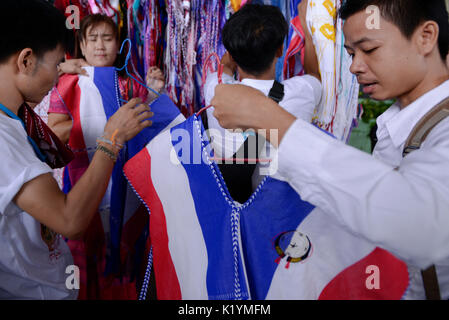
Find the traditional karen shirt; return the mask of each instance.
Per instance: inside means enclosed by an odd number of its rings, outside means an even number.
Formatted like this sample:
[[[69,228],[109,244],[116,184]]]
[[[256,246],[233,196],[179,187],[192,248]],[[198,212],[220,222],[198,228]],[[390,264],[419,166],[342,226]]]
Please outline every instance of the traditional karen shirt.
[[[289,184],[269,176],[265,178],[248,201],[242,204],[232,200],[216,163],[210,160],[213,153],[199,118],[195,115],[186,120],[167,97],[162,97],[151,106],[155,113],[154,124],[160,123],[160,133],[139,153],[126,164],[124,171],[129,181],[150,212],[150,234],[158,299],[400,299],[406,296],[409,283],[409,276],[405,263],[344,227],[335,217],[303,200]],[[276,155],[272,154],[272,172],[276,172]]]

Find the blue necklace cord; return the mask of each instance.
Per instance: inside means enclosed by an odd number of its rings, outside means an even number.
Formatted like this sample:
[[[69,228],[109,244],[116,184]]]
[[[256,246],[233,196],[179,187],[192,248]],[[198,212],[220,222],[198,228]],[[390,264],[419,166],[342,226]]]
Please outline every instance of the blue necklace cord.
[[[27,134],[27,138],[29,142],[30,143],[39,159],[43,162],[45,162],[47,158],[47,156],[43,154],[42,153],[34,140],[30,137],[26,131],[26,127],[24,122],[15,114],[8,108],[2,104],[0,102],[0,110],[1,110],[6,113],[9,117],[15,120],[18,120],[22,125],[24,129]]]

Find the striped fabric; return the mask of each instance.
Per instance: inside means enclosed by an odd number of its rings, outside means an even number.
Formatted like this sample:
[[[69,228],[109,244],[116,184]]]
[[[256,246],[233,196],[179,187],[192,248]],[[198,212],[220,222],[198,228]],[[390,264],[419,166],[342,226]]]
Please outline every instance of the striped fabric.
[[[144,207],[127,183],[122,171],[124,163],[144,147],[152,137],[152,129],[146,129],[125,145],[114,168],[108,188],[100,206],[99,211],[94,217],[83,240],[68,240],[76,264],[80,267],[80,299],[133,299],[137,298],[135,282],[129,277],[134,277],[138,271],[140,261],[138,253],[143,251],[148,230],[145,226],[148,220]],[[77,182],[86,170],[96,150],[96,139],[103,135],[104,127],[107,121],[118,109],[121,105],[116,71],[114,67],[95,68],[89,66],[86,70],[89,76],[66,75],[58,82],[57,91],[73,120],[73,125],[69,141],[69,145],[75,153],[75,159],[67,166],[68,174],[64,180],[64,189],[67,193],[73,185]]]
[[[158,299],[402,299],[409,284],[407,267],[403,262],[346,230],[330,215],[304,201],[287,183],[269,177],[264,180],[246,203],[240,204],[233,201],[216,164],[209,159],[213,153],[207,140],[200,120],[195,116],[185,119],[167,98],[163,97],[151,107],[156,114],[154,123],[162,123],[159,134],[140,152],[125,165],[124,171],[129,181],[150,212],[150,236],[154,254],[153,259]]]

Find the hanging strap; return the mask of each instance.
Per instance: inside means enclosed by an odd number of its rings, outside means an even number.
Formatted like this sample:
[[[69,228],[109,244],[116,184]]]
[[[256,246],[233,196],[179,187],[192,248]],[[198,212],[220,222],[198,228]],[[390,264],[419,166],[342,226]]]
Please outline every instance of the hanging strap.
[[[438,124],[449,116],[449,97],[438,104],[421,119],[414,128],[406,142],[403,153],[403,157],[416,150],[420,149],[422,144],[428,135]],[[441,300],[439,285],[435,265],[434,265],[425,270],[421,271],[427,300]]]
[[[278,103],[283,100],[284,96],[284,85],[276,80],[275,80],[271,89],[268,96],[273,100]]]
[[[27,138],[33,149],[36,155],[41,161],[46,162],[46,158],[47,158],[41,151],[34,140],[28,135],[27,128],[23,120],[20,118],[15,114],[8,108],[2,104],[0,104],[0,110],[1,110],[5,113],[11,118],[20,122],[27,133]]]
[[[436,126],[444,119],[449,116],[449,97],[444,100],[438,104],[423,117],[417,124],[412,131],[406,142],[405,147],[403,153],[403,158],[412,151],[420,149],[421,145],[432,130]]]
[[[432,265],[432,266],[426,269],[421,271],[422,276],[423,280],[426,297],[427,300],[441,300],[440,290],[439,287],[438,279],[435,265]]]

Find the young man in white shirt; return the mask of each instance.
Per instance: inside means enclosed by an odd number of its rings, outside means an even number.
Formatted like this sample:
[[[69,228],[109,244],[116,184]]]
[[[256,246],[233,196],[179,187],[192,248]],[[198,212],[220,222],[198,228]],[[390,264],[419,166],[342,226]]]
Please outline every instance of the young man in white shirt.
[[[105,137],[117,143],[101,142],[88,169],[73,189],[66,195],[60,190],[48,164],[38,158],[44,151],[32,137],[28,136],[24,127],[29,128],[18,115],[25,102],[39,103],[53,87],[58,77],[58,65],[63,59],[67,33],[64,16],[45,0],[1,0],[0,5],[0,151],[2,162],[0,169],[0,299],[77,299],[76,270],[69,249],[60,235],[70,238],[80,237],[87,228],[106,190],[120,146],[152,123],[148,119],[151,115],[148,106],[138,105],[139,100],[135,99],[121,108],[110,118],[105,127]]]
[[[436,264],[441,296],[444,300],[449,298],[449,157],[449,118],[444,119],[429,134],[419,150],[414,151],[403,158],[405,143],[412,130],[419,120],[436,105],[449,96],[449,71],[445,62],[448,51],[449,32],[448,17],[444,0],[423,1],[419,0],[347,0],[339,13],[346,21],[344,27],[346,49],[354,57],[351,69],[364,87],[364,92],[377,100],[396,98],[397,102],[378,119],[378,141],[372,157],[331,138],[316,128],[286,112],[275,103],[251,88],[237,85],[219,85],[212,103],[216,109],[214,114],[224,128],[278,129],[279,140],[270,143],[279,144],[279,172],[304,199],[337,217],[344,227],[356,234],[391,252],[409,264],[412,297],[419,299],[425,298],[420,270]],[[379,9],[380,28],[367,28],[367,22],[372,16],[372,11],[366,9],[371,5],[376,5]]]

